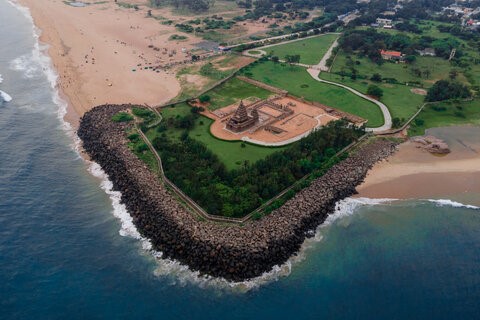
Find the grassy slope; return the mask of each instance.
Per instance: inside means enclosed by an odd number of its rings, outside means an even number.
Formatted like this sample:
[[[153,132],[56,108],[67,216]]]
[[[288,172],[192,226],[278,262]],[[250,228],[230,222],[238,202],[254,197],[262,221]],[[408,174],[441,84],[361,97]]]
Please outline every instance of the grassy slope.
[[[211,98],[211,103],[209,107],[210,110],[215,110],[232,104],[241,99],[245,99],[251,97],[255,97],[259,98],[264,99],[272,95],[272,92],[255,86],[235,78],[234,78],[219,86],[212,90],[207,93]]]
[[[297,41],[285,44],[281,44],[276,46],[266,48],[265,50],[268,54],[273,50],[273,54],[277,56],[281,59],[284,59],[285,55],[300,54],[300,62],[306,64],[318,64],[336,38],[338,38],[339,35],[327,34],[320,36],[316,37]]]
[[[354,81],[349,78],[345,77],[342,82],[341,77],[335,74],[321,73],[320,76],[323,79],[344,84],[357,90],[363,93],[366,93],[367,89],[370,84],[374,84],[382,88],[384,96],[379,100],[386,104],[393,118],[397,117],[401,119],[403,118],[407,119],[413,115],[423,103],[425,97],[411,92],[412,87],[401,85],[397,85],[382,83],[374,83],[368,80],[356,80]]]
[[[287,90],[293,95],[304,98],[311,101],[316,101],[349,113],[357,115],[369,121],[367,126],[376,127],[383,124],[383,118],[380,109],[374,104],[355,95],[344,89],[330,85],[321,83],[315,80],[308,74],[304,68],[293,66],[278,64],[271,62],[266,62],[253,65],[247,70],[252,74],[251,77],[259,81]]]
[[[455,125],[469,124],[480,125],[480,99],[467,102],[444,102],[426,106],[417,118],[424,121],[424,125],[418,126],[414,122],[409,130],[409,135],[413,136],[418,135],[423,135],[426,129],[436,127]],[[445,111],[435,111],[434,106],[447,108]],[[463,114],[463,116],[459,115]]]
[[[285,149],[286,147],[271,148],[248,144],[241,148],[242,142],[238,141],[233,142],[220,140],[211,135],[209,129],[212,120],[202,116],[196,121],[194,128],[190,132],[190,137],[206,144],[209,149],[216,154],[229,170],[238,168],[242,165],[244,161],[248,161],[252,163],[264,158],[271,153]],[[183,116],[190,113],[190,107],[186,104],[180,104],[172,108],[166,108],[162,110],[164,120],[169,117]],[[170,129],[166,132],[169,137],[178,139],[182,133],[182,129]],[[158,134],[153,128],[146,134],[151,141]]]

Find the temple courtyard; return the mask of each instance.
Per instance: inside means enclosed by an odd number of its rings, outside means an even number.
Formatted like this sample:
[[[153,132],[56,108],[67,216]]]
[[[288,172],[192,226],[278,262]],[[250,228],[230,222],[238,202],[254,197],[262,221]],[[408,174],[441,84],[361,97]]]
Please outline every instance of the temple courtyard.
[[[212,111],[207,110],[202,114],[214,120],[210,128],[211,134],[220,139],[233,141],[240,140],[262,145],[273,146],[279,146],[294,142],[309,134],[314,129],[325,125],[331,121],[340,119],[342,115],[336,110],[317,103],[313,104],[289,95],[278,95],[264,100],[252,98],[239,101],[223,108]]]

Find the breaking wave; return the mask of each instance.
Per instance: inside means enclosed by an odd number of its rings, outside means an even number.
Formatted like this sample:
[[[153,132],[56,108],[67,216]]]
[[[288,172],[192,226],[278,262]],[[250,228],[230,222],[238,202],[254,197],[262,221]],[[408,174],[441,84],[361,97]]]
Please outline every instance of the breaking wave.
[[[5,92],[1,90],[0,91],[0,96],[2,100],[1,99],[0,102],[3,101],[1,100],[8,102],[12,100],[12,97],[8,94]],[[3,78],[1,74],[0,75],[0,85],[3,81]]]
[[[29,22],[32,28],[32,33],[34,40],[33,48],[31,52],[18,57],[10,62],[10,67],[11,69],[22,73],[25,78],[45,77],[50,85],[52,92],[52,102],[58,107],[56,111],[57,117],[60,121],[61,127],[73,140],[72,148],[77,151],[80,158],[80,144],[79,139],[75,133],[70,123],[64,120],[64,118],[67,112],[68,103],[61,96],[58,87],[58,75],[49,56],[47,51],[49,46],[40,42],[41,30],[35,26],[29,9],[19,4],[13,0],[8,0],[8,2],[23,14]]]
[[[5,92],[1,90],[0,91],[0,97],[1,97],[3,101],[8,102],[12,100],[12,97],[8,94]]]
[[[338,202],[335,211],[327,217],[326,221],[310,234],[311,236],[304,241],[300,251],[281,266],[274,266],[271,270],[256,278],[240,282],[230,282],[225,279],[202,275],[177,261],[163,257],[163,253],[153,249],[150,241],[139,233],[125,205],[121,203],[121,193],[113,190],[113,184],[99,164],[86,159],[88,171],[100,180],[100,186],[112,201],[113,215],[121,221],[120,235],[137,239],[140,243],[143,251],[152,255],[156,260],[157,265],[154,272],[155,275],[169,280],[172,285],[182,285],[193,284],[203,288],[212,288],[237,292],[246,292],[272,282],[277,281],[282,277],[288,276],[291,272],[293,265],[305,259],[307,250],[323,239],[322,230],[338,220],[356,214],[358,207],[380,204],[393,201],[393,199],[348,198]],[[71,126],[64,118],[67,111],[67,102],[61,98],[57,84],[58,76],[46,51],[49,47],[39,42],[40,30],[34,25],[29,9],[18,4],[14,0],[9,0],[11,4],[23,13],[31,23],[35,40],[34,48],[31,53],[19,57],[10,62],[10,68],[23,73],[24,77],[29,78],[40,76],[46,76],[52,89],[52,100],[58,107],[57,114],[64,130],[74,141],[72,146],[80,158],[81,150],[81,142]]]
[[[447,199],[427,199],[428,202],[434,203],[438,206],[442,207],[447,206],[458,208],[465,208],[469,209],[480,210],[480,207],[475,206],[471,205],[465,204]]]

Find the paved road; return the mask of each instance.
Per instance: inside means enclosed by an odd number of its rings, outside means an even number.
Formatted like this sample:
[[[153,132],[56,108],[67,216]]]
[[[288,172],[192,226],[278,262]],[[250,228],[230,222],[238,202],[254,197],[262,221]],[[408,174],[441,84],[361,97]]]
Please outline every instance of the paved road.
[[[375,128],[367,128],[366,130],[369,132],[382,132],[388,130],[390,130],[392,126],[392,122],[391,115],[389,111],[387,106],[381,102],[361,93],[354,89],[339,83],[329,81],[325,80],[319,78],[320,70],[311,68],[306,71],[316,80],[325,83],[343,88],[375,104],[380,108],[383,115],[384,120],[384,124],[382,126]]]

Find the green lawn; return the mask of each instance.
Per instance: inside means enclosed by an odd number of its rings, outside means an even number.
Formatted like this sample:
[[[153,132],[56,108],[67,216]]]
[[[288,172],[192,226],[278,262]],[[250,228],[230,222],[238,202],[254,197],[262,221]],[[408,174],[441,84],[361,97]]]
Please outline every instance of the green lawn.
[[[330,34],[326,34],[320,36],[292,42],[284,44],[281,44],[263,49],[265,51],[269,53],[273,51],[273,55],[278,56],[281,60],[287,55],[299,54],[301,63],[313,65],[318,64],[334,41],[338,38],[338,35]]]
[[[328,73],[321,73],[320,76],[323,79],[340,83],[346,85],[366,94],[369,85],[374,84],[380,87],[384,91],[384,96],[379,100],[382,102],[388,107],[393,119],[397,117],[400,119],[404,118],[406,120],[412,116],[418,109],[422,105],[424,100],[424,96],[412,93],[411,91],[412,87],[402,85],[398,85],[383,83],[375,83],[368,80],[356,80],[354,81],[347,77],[342,81],[339,75]]]
[[[398,81],[403,83],[417,81],[421,82],[424,87],[430,87],[436,81],[448,77],[449,71],[454,68],[449,61],[442,58],[432,57],[417,57],[417,59],[413,64],[384,62],[381,66],[375,63],[366,58],[360,58],[355,55],[349,55],[341,51],[337,56],[331,71],[333,73],[341,73],[343,68],[345,73],[350,74],[351,67],[348,64],[348,57],[351,57],[354,63],[353,67],[357,70],[359,76],[369,78],[375,73],[379,73],[384,78],[394,78]],[[418,68],[422,73],[429,72],[429,75],[424,75],[420,78],[412,71]],[[459,77],[459,80],[466,80],[462,77]]]
[[[209,107],[210,110],[215,110],[232,104],[236,102],[241,99],[245,99],[251,97],[256,97],[262,99],[268,98],[270,96],[274,94],[267,90],[260,88],[236,78],[233,78],[220,86],[206,93],[208,95],[211,97],[211,103]]]
[[[361,117],[368,120],[368,127],[377,127],[383,125],[383,116],[378,106],[342,88],[318,82],[311,77],[304,68],[266,61],[268,62],[257,63],[244,70],[245,75],[249,76],[256,80],[287,90],[294,96],[301,97],[311,101],[316,101],[326,105]]]
[[[244,143],[244,148],[241,141],[233,141],[235,142],[221,140],[216,138],[210,133],[209,128],[213,120],[200,116],[195,122],[195,126],[189,133],[190,137],[204,143],[212,152],[216,154],[229,170],[239,168],[243,165],[244,161],[248,161],[252,163],[264,158],[268,155],[277,151],[283,150],[288,147],[265,147]],[[184,116],[190,113],[190,106],[186,104],[179,104],[172,108],[169,107],[161,110],[165,122],[168,117]],[[165,132],[170,138],[178,139],[182,133],[181,129],[170,128]],[[152,141],[158,134],[154,128],[147,132],[148,138]]]
[[[480,125],[480,100],[476,99],[468,102],[445,102],[432,104],[425,107],[412,124],[408,133],[412,136],[425,134],[425,129],[436,127],[469,124]]]

